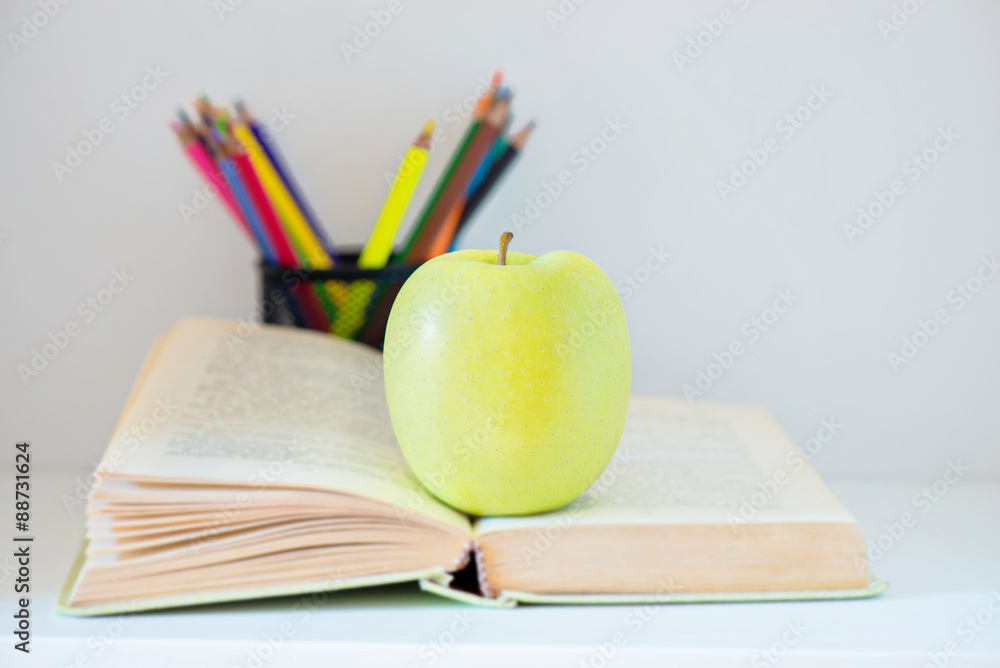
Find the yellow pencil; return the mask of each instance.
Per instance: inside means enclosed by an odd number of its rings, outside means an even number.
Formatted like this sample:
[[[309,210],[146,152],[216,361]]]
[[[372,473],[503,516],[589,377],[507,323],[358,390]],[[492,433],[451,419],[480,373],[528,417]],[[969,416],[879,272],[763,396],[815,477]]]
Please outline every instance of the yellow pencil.
[[[390,258],[397,231],[427,162],[430,147],[431,137],[435,123],[432,119],[427,121],[421,133],[408,150],[401,163],[394,182],[370,237],[359,258],[358,263],[359,268],[383,268]]]
[[[408,150],[401,163],[395,179],[372,232],[358,260],[358,268],[376,269],[385,267],[391,256],[396,234],[427,162],[435,122],[432,118],[425,125],[421,133]],[[333,333],[348,338],[353,337],[364,323],[365,312],[376,287],[374,282],[365,280],[353,282],[345,305],[332,328]]]
[[[304,267],[312,269],[328,269],[334,266],[333,260],[309,224],[286,185],[247,123],[245,118],[231,126],[233,133],[244,147],[254,169],[285,230],[289,234],[293,247]],[[324,281],[322,291],[317,285],[317,293],[323,302],[332,323],[336,322],[340,310],[346,302],[348,295],[346,286],[335,281]]]
[[[238,122],[233,125],[233,133],[245,148],[252,165],[280,219],[285,225],[297,248],[301,250],[303,264],[308,268],[327,269],[333,266],[333,261],[313,232],[288,189],[250,129],[244,122]]]

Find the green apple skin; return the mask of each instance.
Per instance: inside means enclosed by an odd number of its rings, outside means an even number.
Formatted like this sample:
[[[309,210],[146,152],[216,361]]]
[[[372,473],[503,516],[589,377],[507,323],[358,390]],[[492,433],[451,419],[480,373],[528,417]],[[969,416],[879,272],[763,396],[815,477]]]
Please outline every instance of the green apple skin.
[[[479,516],[532,514],[557,509],[574,500],[600,476],[614,454],[623,431],[629,401],[631,372],[629,341],[623,306],[611,280],[594,262],[576,252],[556,251],[538,257],[510,251],[506,265],[498,265],[495,251],[465,250],[442,255],[425,263],[406,282],[394,302],[385,337],[384,376],[390,419],[406,460],[422,483],[437,497],[458,510]]]

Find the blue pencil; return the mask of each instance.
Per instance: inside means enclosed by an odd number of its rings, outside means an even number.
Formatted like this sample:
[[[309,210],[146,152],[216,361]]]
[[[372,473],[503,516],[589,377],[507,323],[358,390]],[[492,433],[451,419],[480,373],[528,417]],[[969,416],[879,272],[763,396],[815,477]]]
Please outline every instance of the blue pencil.
[[[234,160],[230,158],[224,158],[220,163],[220,168],[228,177],[228,183],[236,200],[249,224],[254,236],[267,263],[272,265],[276,264],[276,256],[264,229],[263,225],[253,205],[250,197],[243,186]]]
[[[478,188],[486,177],[489,171],[491,166],[496,160],[506,149],[508,145],[506,136],[501,135],[490,151],[478,167],[472,178],[466,191],[466,198],[470,197]]]

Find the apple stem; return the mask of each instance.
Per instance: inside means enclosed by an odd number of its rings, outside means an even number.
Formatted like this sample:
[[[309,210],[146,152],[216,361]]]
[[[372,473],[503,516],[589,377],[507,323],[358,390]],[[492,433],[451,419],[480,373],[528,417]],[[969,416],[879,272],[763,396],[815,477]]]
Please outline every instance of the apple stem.
[[[513,237],[511,232],[507,231],[500,236],[499,245],[499,251],[497,255],[497,262],[498,266],[506,266],[506,258],[509,244]]]

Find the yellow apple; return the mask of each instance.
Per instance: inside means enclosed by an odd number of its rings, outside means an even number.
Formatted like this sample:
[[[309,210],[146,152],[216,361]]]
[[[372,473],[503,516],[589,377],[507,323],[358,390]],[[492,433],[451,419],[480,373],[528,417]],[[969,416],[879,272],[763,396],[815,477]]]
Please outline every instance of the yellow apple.
[[[408,279],[395,300],[386,328],[384,366],[386,393],[393,427],[403,452],[414,473],[434,495],[455,508],[476,515],[520,515],[554,510],[574,500],[599,477],[615,452],[623,430],[630,396],[630,356],[627,326],[621,301],[610,279],[596,263],[577,253],[559,250],[538,257],[506,250],[511,234],[501,237],[500,251],[460,250],[429,260]]]

